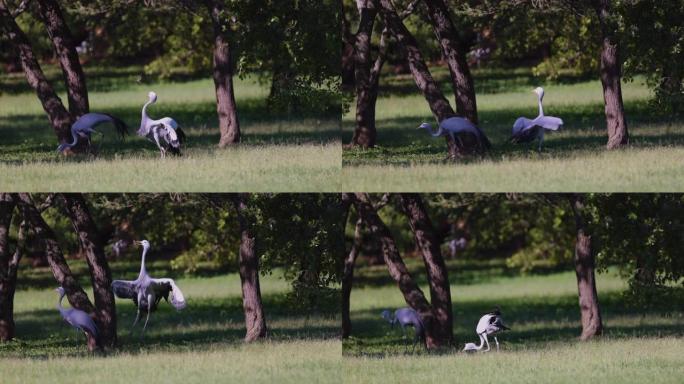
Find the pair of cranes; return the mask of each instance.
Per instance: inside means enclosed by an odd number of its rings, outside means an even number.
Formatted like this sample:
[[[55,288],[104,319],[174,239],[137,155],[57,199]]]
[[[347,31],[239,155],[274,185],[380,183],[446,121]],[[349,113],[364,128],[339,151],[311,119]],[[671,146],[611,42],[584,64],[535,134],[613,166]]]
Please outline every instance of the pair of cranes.
[[[544,95],[544,88],[538,87],[532,91],[538,95],[538,103],[539,113],[537,117],[533,119],[523,117],[517,118],[513,125],[510,141],[514,143],[528,143],[538,139],[538,151],[541,152],[545,130],[557,131],[563,124],[563,120],[557,117],[549,116],[544,115],[542,102]],[[487,149],[491,146],[487,138],[479,128],[467,119],[460,117],[451,117],[440,122],[438,129],[435,133],[432,127],[429,123],[422,123],[418,129],[426,129],[433,137],[437,137],[449,135],[455,141],[460,143],[460,134],[467,134],[474,135],[482,146]]]
[[[511,330],[504,324],[501,312],[499,307],[495,307],[493,311],[485,314],[481,317],[476,327],[476,332],[480,340],[480,344],[470,343],[466,343],[463,352],[474,352],[482,350],[486,344],[485,352],[489,351],[490,347],[488,337],[493,336],[495,341],[497,350],[499,350],[499,343],[496,334],[505,330]],[[425,341],[425,327],[418,313],[413,308],[400,308],[393,313],[389,310],[384,310],[381,315],[393,328],[397,323],[401,326],[404,337],[407,343],[406,327],[414,327],[414,337],[412,351],[419,340]]]
[[[113,292],[118,298],[131,299],[138,309],[132,328],[138,323],[142,311],[146,314],[146,319],[142,330],[141,337],[143,336],[149,321],[150,314],[156,310],[160,301],[163,298],[179,311],[186,307],[186,302],[183,294],[172,278],[153,278],[148,274],[145,266],[146,256],[151,246],[148,240],[141,240],[134,243],[143,247],[140,271],[137,279],[131,281],[121,280],[113,280],[112,285]],[[63,319],[73,327],[96,339],[99,333],[96,325],[92,318],[84,311],[74,308],[64,308],[61,303],[66,293],[63,287],[56,288],[59,295],[57,307]]]
[[[157,101],[157,94],[154,92],[149,92],[148,97],[148,102],[143,105],[140,127],[137,132],[138,136],[144,137],[156,144],[161,153],[161,157],[164,158],[167,152],[180,156],[180,145],[184,142],[186,138],[185,134],[176,121],[170,117],[166,117],[156,120],[151,119],[147,113],[147,107]],[[104,136],[102,132],[94,129],[101,124],[112,123],[115,127],[117,132],[122,139],[128,132],[128,126],[121,120],[109,114],[103,113],[88,113],[79,117],[71,127],[72,142],[60,144],[56,150],[63,153],[64,151],[73,147],[81,140],[86,140],[89,148],[91,145],[91,135],[95,133]]]

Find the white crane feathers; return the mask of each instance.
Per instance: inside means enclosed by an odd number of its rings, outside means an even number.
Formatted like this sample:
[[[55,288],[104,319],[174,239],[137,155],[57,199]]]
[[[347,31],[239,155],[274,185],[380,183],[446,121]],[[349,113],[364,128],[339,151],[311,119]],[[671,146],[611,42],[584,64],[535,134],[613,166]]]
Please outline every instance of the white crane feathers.
[[[174,119],[166,117],[156,120],[151,119],[146,112],[149,105],[154,104],[157,100],[157,96],[155,92],[148,92],[148,102],[144,104],[141,114],[141,120],[140,127],[137,132],[139,136],[144,137],[156,144],[160,151],[161,157],[165,157],[167,151],[180,156],[180,146],[185,140],[185,134]]]
[[[475,125],[467,119],[460,117],[450,117],[440,122],[436,132],[434,132],[431,124],[424,122],[417,129],[425,129],[434,137],[444,136],[448,135],[452,137],[452,139],[458,143],[458,135],[465,134],[472,134],[478,141],[479,145],[486,149],[490,148],[491,144],[485,134]]]
[[[511,329],[503,323],[503,321],[501,313],[498,307],[491,312],[484,315],[480,318],[476,327],[476,332],[480,340],[480,344],[478,345],[471,343],[466,343],[463,350],[465,352],[473,352],[482,350],[485,344],[487,348],[483,351],[488,352],[490,349],[488,338],[489,335],[493,335],[496,345],[498,351],[499,349],[499,343],[496,334],[502,331]]]
[[[533,91],[538,97],[539,114],[536,118],[532,119],[521,117],[514,122],[512,130],[512,135],[510,141],[514,143],[525,142],[530,142],[536,139],[539,141],[538,150],[541,151],[545,130],[550,130],[557,131],[563,124],[563,120],[557,117],[549,116],[545,116],[543,110],[543,104],[544,90],[540,87],[536,87]]]

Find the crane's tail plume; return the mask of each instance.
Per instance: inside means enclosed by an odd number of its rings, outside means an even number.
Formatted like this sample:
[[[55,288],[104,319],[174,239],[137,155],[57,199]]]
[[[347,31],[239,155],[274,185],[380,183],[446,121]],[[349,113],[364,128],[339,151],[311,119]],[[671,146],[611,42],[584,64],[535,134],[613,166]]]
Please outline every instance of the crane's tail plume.
[[[122,120],[114,116],[109,114],[104,114],[107,116],[111,119],[111,121],[114,125],[121,139],[125,139],[125,135],[129,135],[129,128],[127,124]]]
[[[180,127],[177,127],[175,130],[176,133],[179,141],[182,144],[186,142],[187,140],[186,134],[184,132]]]

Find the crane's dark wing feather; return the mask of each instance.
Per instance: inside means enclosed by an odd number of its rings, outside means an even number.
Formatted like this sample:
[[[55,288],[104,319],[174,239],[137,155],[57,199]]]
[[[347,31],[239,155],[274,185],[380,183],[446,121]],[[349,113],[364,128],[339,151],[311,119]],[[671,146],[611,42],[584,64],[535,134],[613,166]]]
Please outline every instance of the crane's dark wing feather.
[[[105,113],[104,115],[108,116],[111,120],[115,127],[119,135],[122,139],[126,136],[125,135],[129,134],[129,128],[125,122],[118,118],[112,115],[108,114]]]
[[[165,278],[161,278],[157,279],[152,279],[152,287],[157,295],[165,297],[167,301],[169,301],[172,306],[178,310],[185,308],[186,304],[183,294],[179,288],[175,283],[173,279]],[[170,295],[170,302],[169,299],[169,293]]]
[[[186,135],[183,130],[179,127],[178,126],[175,130],[179,141],[181,144],[185,143],[187,139],[186,136]]]
[[[128,299],[132,299],[137,307],[137,293],[134,285],[132,281],[114,280],[112,283],[112,289],[115,295],[119,298]]]

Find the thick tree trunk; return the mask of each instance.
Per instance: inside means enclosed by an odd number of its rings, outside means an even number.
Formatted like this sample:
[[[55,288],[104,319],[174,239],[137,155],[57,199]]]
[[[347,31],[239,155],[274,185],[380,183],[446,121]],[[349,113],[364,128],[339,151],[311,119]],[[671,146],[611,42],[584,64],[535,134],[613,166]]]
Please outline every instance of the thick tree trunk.
[[[465,49],[460,42],[458,37],[458,33],[451,18],[447,4],[444,0],[424,0],[428,10],[428,14],[435,34],[439,42],[443,56],[447,62],[450,72],[455,98],[457,113],[477,125],[478,119],[475,90],[472,76],[467,62]]]
[[[613,149],[618,148],[629,143],[629,139],[627,125],[624,114],[624,108],[621,89],[621,63],[619,57],[619,52],[618,39],[616,35],[616,24],[611,20],[610,7],[610,0],[592,0],[592,4],[598,16],[601,28],[602,38],[602,45],[600,61],[600,78],[603,89],[606,119],[608,134],[607,149]]]
[[[425,328],[425,341],[427,349],[433,349],[448,345],[448,341],[440,339],[434,329],[435,320],[432,308],[419,287],[412,278],[399,253],[391,233],[379,216],[370,201],[370,197],[365,193],[356,193],[354,200],[355,207],[359,215],[371,233],[380,241],[384,260],[391,276],[397,283],[408,305],[419,313]]]
[[[88,297],[72,273],[55,238],[54,233],[44,220],[28,194],[24,193],[13,195],[15,202],[22,212],[23,217],[32,228],[37,238],[42,245],[52,272],[59,285],[65,289],[68,301],[75,308],[85,311],[96,320],[95,309]],[[92,351],[96,349],[99,341],[88,335],[87,340],[88,348]]]
[[[20,28],[2,1],[0,1],[0,22],[3,30],[11,46],[15,48],[29,84],[35,91],[44,109],[60,143],[71,141],[70,127],[73,122],[72,117],[66,109],[45,76],[34,54],[31,46],[26,36]]]
[[[225,11],[221,1],[215,0],[205,0],[205,4],[211,16],[214,34],[213,77],[216,91],[217,107],[217,111],[219,122],[220,136],[219,147],[223,148],[229,145],[235,144],[240,142],[241,136],[234,92],[233,79],[233,66],[230,42],[230,21]]]
[[[9,241],[9,232],[15,205],[11,195],[4,193],[0,193],[0,342],[7,342],[14,338],[15,334],[15,325],[13,317],[13,302],[16,284],[18,261],[10,256]]]
[[[374,100],[377,96],[372,95],[370,78],[371,68],[371,40],[375,18],[377,14],[377,0],[358,0],[357,4],[360,16],[359,26],[355,38],[355,49],[354,59],[356,91],[357,100],[356,107],[356,127],[351,144],[360,146],[364,148],[369,148],[374,147],[376,139],[375,114],[375,104]]]
[[[403,23],[393,6],[391,0],[380,0],[381,7],[380,12],[382,16],[386,27],[395,38],[399,46],[404,50],[408,63],[416,84],[423,94],[435,118],[440,122],[451,117],[456,116],[456,114],[443,94],[429,71],[415,38],[408,30]],[[448,134],[445,138],[447,142],[449,156],[453,158],[462,157],[464,154],[461,148],[460,149]]]
[[[246,330],[245,342],[250,342],[267,337],[267,328],[262,305],[259,278],[259,258],[255,251],[255,239],[250,228],[250,224],[246,216],[247,206],[242,196],[238,195],[233,197],[233,203],[237,213],[240,229],[241,237],[239,255],[239,271],[242,287],[243,307],[245,316]]]
[[[341,25],[342,47],[341,63],[342,75],[342,89],[346,91],[352,91],[355,83],[354,54],[355,53],[354,44],[355,39],[351,31],[350,24],[344,13],[344,6],[342,0],[338,0],[338,7],[342,21]]]
[[[421,198],[418,194],[402,194],[401,198],[403,209],[406,214],[417,245],[421,252],[427,272],[430,289],[430,300],[435,318],[434,327],[434,333],[444,344],[453,344],[453,321],[451,295],[446,265],[442,256],[439,242],[432,224]]]
[[[54,0],[38,0],[38,7],[41,17],[50,37],[59,60],[63,73],[68,97],[69,111],[73,117],[78,117],[88,112],[89,108],[88,93],[86,85],[86,79],[75,48],[75,44],[73,38],[64,18],[58,2]]]
[[[574,194],[569,198],[574,215],[576,224],[575,268],[578,287],[579,303],[581,314],[582,329],[581,340],[587,340],[591,338],[602,334],[603,328],[595,280],[595,256],[592,246],[591,237],[587,230],[586,220],[584,216],[584,205],[583,198],[579,195]]]
[[[81,249],[85,252],[87,262],[90,272],[94,295],[94,301],[96,309],[96,320],[100,334],[100,342],[102,346],[115,347],[117,342],[116,323],[116,308],[113,293],[111,287],[112,281],[111,272],[106,259],[103,246],[100,240],[98,229],[90,213],[85,200],[81,194],[64,194],[66,208],[75,231],[78,236]]]
[[[355,226],[354,237],[351,249],[345,260],[342,281],[342,338],[348,338],[351,334],[352,327],[350,315],[350,300],[353,284],[354,266],[362,244],[362,229],[363,223],[360,217],[357,221]]]

